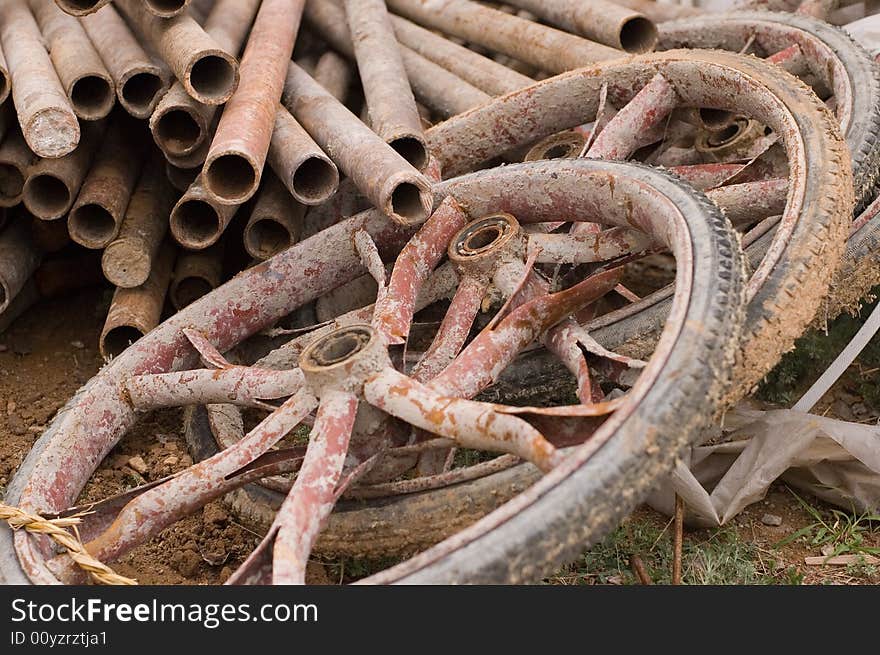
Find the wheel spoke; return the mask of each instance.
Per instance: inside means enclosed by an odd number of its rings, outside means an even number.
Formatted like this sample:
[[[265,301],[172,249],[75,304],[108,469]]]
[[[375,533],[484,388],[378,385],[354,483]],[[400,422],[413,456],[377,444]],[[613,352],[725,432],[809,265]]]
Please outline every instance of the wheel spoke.
[[[124,386],[135,409],[144,410],[191,405],[230,403],[243,406],[266,407],[265,401],[286,398],[298,392],[303,387],[303,375],[298,369],[280,371],[244,366],[231,366],[222,370],[203,369],[169,373],[136,376],[126,382]]]
[[[459,353],[464,345],[477,315],[488,286],[487,282],[475,277],[467,276],[462,278],[458,288],[435,336],[429,347],[411,371],[412,378],[420,382],[427,382],[440,374]]]
[[[746,168],[747,164],[709,163],[673,167],[672,171],[679,177],[698,189],[704,191],[723,185]]]
[[[583,403],[589,403],[599,399],[600,390],[593,385],[589,368],[575,337],[576,330],[579,326],[574,317],[568,316],[540,338],[543,343],[566,367],[576,377],[579,400]],[[517,307],[523,303],[547,296],[550,290],[550,285],[521,262],[514,260],[504,264],[495,276],[495,283],[508,298],[508,304]],[[520,280],[514,287],[511,283],[515,278]],[[622,269],[616,269],[618,276],[622,273]],[[489,330],[495,325],[494,321],[488,326]],[[588,237],[592,235],[582,235]]]
[[[473,466],[453,469],[445,472],[421,476],[416,478],[372,485],[366,485],[353,488],[343,496],[350,499],[363,499],[387,497],[402,494],[410,494],[428,490],[441,488],[449,485],[479,478],[514,466],[523,460],[513,455],[504,455]]]
[[[465,225],[467,218],[454,198],[449,197],[443,201],[437,210],[404,247],[397,259],[388,286],[388,291],[382,302],[377,303],[373,320],[373,326],[389,344],[400,344],[406,341],[415,311],[415,305],[422,286],[442,258],[453,235]]]
[[[725,186],[710,190],[707,194],[722,210],[735,227],[744,227],[750,225],[767,217],[782,214],[786,207],[788,196],[788,179],[773,179]]]
[[[614,291],[628,301],[632,303],[638,302],[642,299],[636,294],[622,284],[620,284],[615,287]]]
[[[494,382],[499,374],[522,349],[537,339],[549,329],[580,308],[607,294],[618,283],[619,271],[611,269],[594,275],[566,290],[529,300],[514,310],[492,329],[483,330],[442,373],[429,384],[432,388],[444,394],[467,398],[472,397]]]
[[[256,363],[256,365],[275,369],[296,367],[301,352],[311,343],[342,327],[359,324],[370,323],[375,313],[375,304],[348,312],[312,331],[294,338]],[[458,283],[458,277],[451,264],[444,263],[430,275],[417,297],[415,308],[416,312],[436,302],[453,296]]]
[[[598,385],[594,385],[588,364],[573,334],[574,328],[578,326],[577,322],[569,316],[562,324],[550,330],[544,340],[546,347],[576,376],[578,399],[583,403],[591,403],[600,400],[602,393]]]
[[[597,137],[614,117],[618,111],[608,100],[608,83],[603,83],[600,89],[598,101],[598,107],[597,112],[592,129],[588,135],[586,141],[580,154],[580,157],[586,157]]]
[[[810,72],[809,66],[801,48],[798,44],[794,44],[766,58],[767,61],[775,64],[781,67],[789,73],[798,77],[802,77]]]
[[[549,292],[550,286],[545,280],[534,271],[538,251],[534,250],[529,253],[525,262],[517,259],[502,263],[494,272],[493,281],[506,298],[505,302],[492,318],[486,328],[491,330],[512,310],[529,300]]]
[[[613,228],[593,234],[534,234],[529,236],[528,251],[536,254],[536,262],[546,264],[575,264],[596,263],[606,261],[634,253],[645,252],[652,247],[651,240],[644,233],[623,228]]]
[[[323,394],[304,460],[292,489],[279,510],[270,534],[275,533],[273,556],[273,584],[304,584],[306,566],[312,546],[324,522],[332,510],[338,494],[337,485],[341,477],[359,401],[353,394],[337,391],[330,391]]]
[[[364,230],[359,230],[353,235],[353,240],[363,265],[379,286],[379,295],[383,295],[386,289],[386,281],[387,277],[384,263],[381,258],[378,248],[369,233]]]
[[[677,105],[678,96],[674,88],[659,72],[651,81],[634,96],[632,100],[619,110],[598,135],[586,155],[586,157],[621,160],[627,158],[644,143],[645,133],[661,124]]]
[[[232,366],[208,339],[205,335],[197,330],[190,328],[184,328],[182,331],[189,341],[198,352],[205,366],[212,366],[218,369],[223,369]]]
[[[605,348],[595,340],[583,326],[578,325],[574,332],[574,337],[580,345],[589,353],[595,356],[623,364],[631,369],[641,369],[646,366],[646,362],[642,360],[631,358],[609,350]]]
[[[392,415],[424,430],[450,438],[465,447],[514,454],[532,462],[544,471],[552,469],[559,461],[561,455],[537,430],[523,420],[502,414],[493,405],[444,396],[400,373],[389,369],[369,380],[364,387],[365,401]]]

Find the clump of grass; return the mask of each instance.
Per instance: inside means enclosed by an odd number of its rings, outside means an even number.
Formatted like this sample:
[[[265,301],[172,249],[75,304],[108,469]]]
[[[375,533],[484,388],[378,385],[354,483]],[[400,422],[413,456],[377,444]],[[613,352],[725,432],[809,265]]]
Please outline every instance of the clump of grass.
[[[725,527],[713,532],[705,542],[687,544],[683,554],[683,580],[688,584],[711,585],[744,585],[765,584],[768,580],[759,574],[756,564],[757,558],[756,549],[751,543],[745,542],[733,528]]]
[[[804,583],[805,575],[794,566],[788,566],[777,575],[776,582],[782,585],[801,585]]]
[[[624,524],[602,542],[583,554],[578,560],[547,580],[550,584],[639,584],[630,567],[631,555],[640,555],[654,584],[670,584],[672,564],[672,536],[669,522],[665,526],[647,520],[635,518]],[[759,555],[756,547],[742,539],[733,527],[726,526],[718,529],[686,535],[682,558],[682,583],[687,584],[715,585],[762,584],[777,582],[773,577],[763,575],[758,566]]]
[[[584,553],[579,559],[547,580],[553,584],[637,584],[638,581],[630,568],[630,558],[634,553],[643,558],[649,574],[655,582],[660,583],[665,571],[671,571],[672,549],[668,537],[664,539],[665,529],[645,520],[633,519],[620,526],[603,541]]]
[[[880,567],[874,564],[868,564],[862,555],[859,562],[846,566],[846,573],[852,577],[863,578],[875,583],[880,579]]]
[[[866,512],[860,514],[845,512],[834,507],[823,511],[808,503],[793,491],[789,490],[813,521],[775,544],[774,548],[780,548],[801,539],[812,547],[822,549],[831,557],[847,554],[880,556],[880,547],[875,547],[866,543],[866,536],[877,533],[877,526],[880,522],[880,515]]]
[[[400,559],[391,557],[375,559],[362,559],[346,557],[329,560],[317,559],[324,567],[328,577],[333,584],[339,583],[348,584],[367,577],[398,564]]]

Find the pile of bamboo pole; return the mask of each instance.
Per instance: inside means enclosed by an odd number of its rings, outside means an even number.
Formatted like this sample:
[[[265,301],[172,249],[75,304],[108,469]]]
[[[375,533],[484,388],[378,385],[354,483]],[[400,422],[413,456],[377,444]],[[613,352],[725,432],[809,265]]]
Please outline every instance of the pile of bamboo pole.
[[[627,7],[600,0],[590,2],[513,0],[502,6],[456,0],[2,0],[0,16],[0,223],[0,330],[37,299],[105,281],[116,288],[99,347],[110,358],[158,324],[164,314],[191,303],[246,266],[266,259],[301,239],[368,205],[376,206],[402,226],[418,225],[432,212],[434,171],[424,133],[426,126],[532,83],[538,74],[550,74],[655,46],[656,31],[650,19]]]

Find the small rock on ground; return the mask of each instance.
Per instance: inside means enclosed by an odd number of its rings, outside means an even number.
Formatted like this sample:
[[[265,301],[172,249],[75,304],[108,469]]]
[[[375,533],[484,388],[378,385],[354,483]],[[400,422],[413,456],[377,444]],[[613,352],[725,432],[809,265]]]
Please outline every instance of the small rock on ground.
[[[781,526],[782,522],[782,517],[772,514],[767,513],[762,516],[761,521],[764,525],[775,527]]]
[[[139,456],[134,456],[128,459],[127,465],[139,474],[144,475],[148,471],[148,467],[146,463],[142,457],[138,455]]]

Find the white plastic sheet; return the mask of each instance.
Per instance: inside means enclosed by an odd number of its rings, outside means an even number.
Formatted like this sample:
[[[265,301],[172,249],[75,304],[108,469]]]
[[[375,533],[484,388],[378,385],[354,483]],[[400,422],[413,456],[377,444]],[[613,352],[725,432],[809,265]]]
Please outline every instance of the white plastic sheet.
[[[770,485],[778,479],[833,504],[849,510],[877,510],[880,506],[880,427],[846,422],[793,410],[761,411],[740,407],[727,414],[725,422],[735,430],[721,443],[710,443],[692,448],[686,459],[678,461],[674,471],[649,498],[648,504],[661,512],[672,515],[676,493],[684,499],[688,511],[687,520],[690,525],[707,527],[723,525],[749,505],[763,499]]]
[[[862,45],[875,57],[880,53],[880,14],[875,14],[855,21],[844,26],[844,28],[854,39]]]

